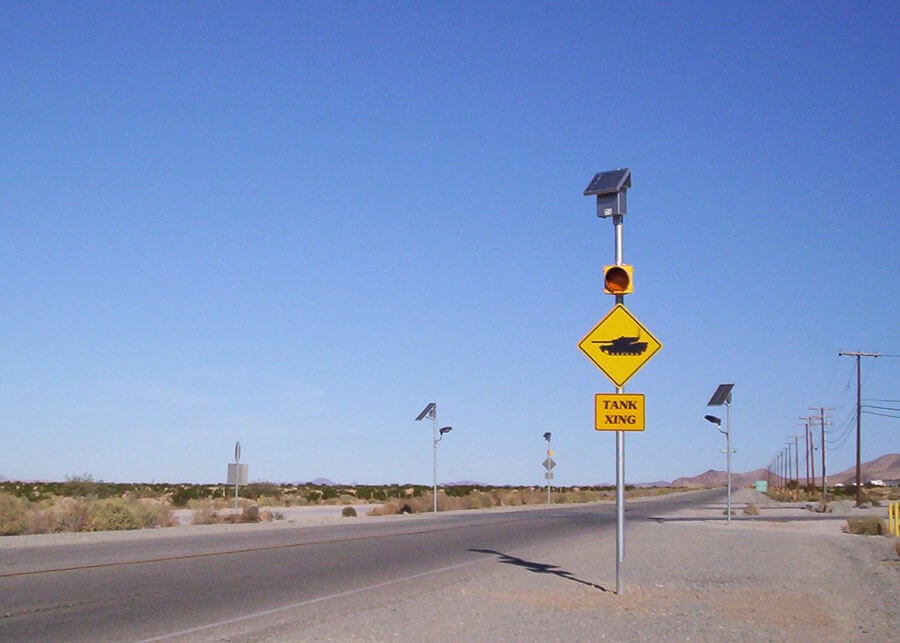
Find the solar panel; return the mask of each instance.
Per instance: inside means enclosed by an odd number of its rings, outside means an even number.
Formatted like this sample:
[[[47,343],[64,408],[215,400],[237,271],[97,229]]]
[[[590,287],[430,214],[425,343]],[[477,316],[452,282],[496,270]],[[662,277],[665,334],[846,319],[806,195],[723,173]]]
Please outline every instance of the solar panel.
[[[627,168],[621,168],[619,169],[597,173],[593,178],[584,192],[584,196],[614,193],[631,186],[631,171]]]
[[[716,390],[708,403],[708,406],[720,406],[727,402],[730,403],[731,399],[731,391],[734,385],[735,384],[720,384]]]
[[[417,417],[415,421],[420,421],[426,417],[435,418],[436,414],[436,403],[432,402],[427,405],[420,413]]]

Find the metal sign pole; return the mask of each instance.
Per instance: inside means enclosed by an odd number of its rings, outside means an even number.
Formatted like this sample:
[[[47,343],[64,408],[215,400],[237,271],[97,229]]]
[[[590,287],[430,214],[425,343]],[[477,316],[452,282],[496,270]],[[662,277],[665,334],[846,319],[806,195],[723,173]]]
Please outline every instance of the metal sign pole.
[[[551,486],[552,480],[550,476],[547,476],[547,505],[551,504]],[[553,455],[553,451],[552,453],[550,438],[548,436],[547,445],[547,454],[548,460]],[[548,474],[550,471],[548,469]]]
[[[236,442],[234,455],[235,457],[235,482],[234,505],[235,512],[238,510],[238,495],[239,491],[240,469],[239,465],[241,452],[240,442]]]
[[[615,295],[615,306],[577,345],[582,351],[616,386],[616,393],[610,396],[599,394],[595,395],[595,430],[614,430],[616,434],[616,509],[617,518],[616,592],[621,595],[624,591],[623,572],[625,553],[624,533],[625,509],[625,430],[644,430],[644,395],[624,395],[624,384],[638,370],[663,346],[624,306],[624,295],[633,292],[632,276],[633,268],[623,263],[623,220],[627,210],[625,193],[631,186],[631,171],[627,167],[614,170],[595,174],[584,192],[584,196],[596,196],[597,217],[613,219],[615,239],[615,265],[604,267],[604,293]]]
[[[625,490],[624,455],[625,446],[624,431],[618,430],[616,434],[616,512],[617,516],[616,594],[621,595],[624,590],[624,583],[623,574],[625,546],[624,537]],[[613,217],[615,236],[615,265],[623,265],[623,216],[618,214]],[[615,295],[616,304],[624,304],[624,295]],[[622,386],[616,386],[616,393],[621,395],[624,391]]]

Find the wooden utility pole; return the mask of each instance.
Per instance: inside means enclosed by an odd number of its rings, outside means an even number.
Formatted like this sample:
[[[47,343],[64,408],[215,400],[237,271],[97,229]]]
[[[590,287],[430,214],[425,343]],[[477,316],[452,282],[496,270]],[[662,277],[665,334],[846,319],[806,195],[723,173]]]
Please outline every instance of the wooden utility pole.
[[[798,435],[791,436],[794,440],[795,471],[797,480],[796,490],[799,496],[799,482],[799,445],[798,440],[800,436]]]
[[[877,358],[881,355],[879,353],[857,352],[845,352],[841,351],[838,356],[856,356],[857,393],[856,424],[857,429],[856,442],[856,504],[858,507],[861,503],[861,402],[861,373],[860,358],[864,356]]]
[[[809,410],[820,412],[818,418],[821,431],[822,457],[822,492],[823,496],[822,499],[823,504],[827,504],[827,498],[826,447],[826,439],[825,426],[830,422],[830,418],[826,418],[825,411],[834,410],[833,408],[827,407],[809,407]],[[813,483],[815,486],[815,476],[813,473]],[[814,415],[809,418],[812,420]],[[812,434],[812,429],[809,430]]]
[[[805,444],[806,472],[806,481],[807,491],[810,492],[810,474],[811,470],[810,463],[811,463],[810,450],[812,446],[810,439],[809,422],[808,419],[805,423],[805,430],[804,434]],[[813,478],[813,487],[814,485],[814,476]]]
[[[811,473],[812,485],[814,488],[816,484],[815,465],[815,448],[814,444],[815,440],[815,436],[811,426],[808,426],[810,443],[810,450],[809,454],[810,458],[810,467]]]

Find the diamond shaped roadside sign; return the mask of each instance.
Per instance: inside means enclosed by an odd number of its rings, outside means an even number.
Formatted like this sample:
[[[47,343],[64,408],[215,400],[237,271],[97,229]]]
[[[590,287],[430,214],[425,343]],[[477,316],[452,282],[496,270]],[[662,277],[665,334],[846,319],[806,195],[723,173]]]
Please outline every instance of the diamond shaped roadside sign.
[[[616,386],[621,387],[663,346],[622,304],[618,304],[579,342],[578,347]]]
[[[543,464],[544,468],[548,470],[549,471],[553,469],[556,465],[555,461],[551,458],[548,457],[542,464]]]

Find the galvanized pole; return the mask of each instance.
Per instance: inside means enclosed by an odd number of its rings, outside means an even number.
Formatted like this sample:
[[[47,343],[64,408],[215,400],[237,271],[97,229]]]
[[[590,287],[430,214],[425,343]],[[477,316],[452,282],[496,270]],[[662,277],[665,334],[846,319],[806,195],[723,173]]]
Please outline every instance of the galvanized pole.
[[[616,434],[616,488],[617,542],[616,571],[616,595],[621,595],[624,590],[624,581],[623,577],[624,569],[625,543],[624,539],[625,501],[625,466],[624,462],[625,438],[625,432],[620,430]],[[614,214],[613,219],[615,234],[615,265],[623,265],[623,214]],[[616,304],[624,304],[624,295],[618,294],[614,296]],[[625,389],[621,386],[616,386],[616,394],[622,394]]]
[[[548,469],[545,474],[547,478],[547,504],[550,505],[551,503],[551,485],[552,481],[551,477],[552,473],[552,469]],[[552,458],[552,451],[550,437],[547,437],[547,457],[548,459]]]
[[[731,394],[730,391],[725,402],[726,408],[726,439],[727,461],[727,525],[731,526],[732,508],[732,458],[731,435]]]
[[[240,468],[239,466],[241,450],[240,446],[240,442],[236,442],[234,456],[235,454],[235,481],[234,504],[235,511],[238,511],[238,494],[240,475]]]
[[[437,416],[436,405],[432,414],[433,432],[433,512],[437,514],[437,445],[438,441],[437,424]]]
[[[827,487],[826,448],[826,438],[824,418],[823,417],[821,424],[822,471],[822,497],[823,505],[827,505]]]

